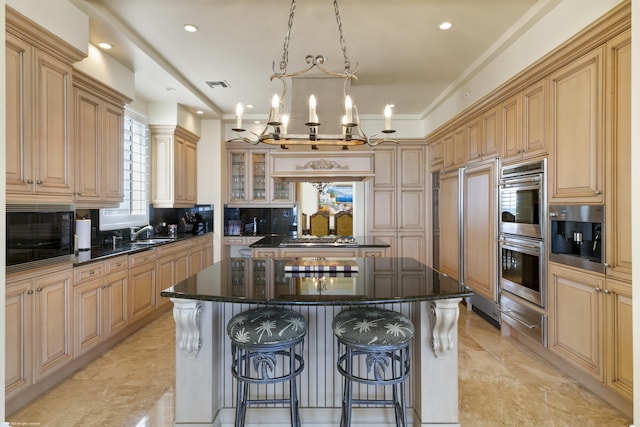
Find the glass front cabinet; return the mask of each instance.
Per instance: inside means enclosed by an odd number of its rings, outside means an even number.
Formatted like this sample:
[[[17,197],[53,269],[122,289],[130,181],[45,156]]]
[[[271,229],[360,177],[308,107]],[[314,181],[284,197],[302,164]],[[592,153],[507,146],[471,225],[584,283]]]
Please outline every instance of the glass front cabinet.
[[[258,203],[273,205],[289,206],[295,204],[294,183],[281,182],[270,178],[269,163],[269,150],[235,149],[229,149],[227,155],[229,175],[227,204],[232,205],[241,205],[249,203],[253,204]]]

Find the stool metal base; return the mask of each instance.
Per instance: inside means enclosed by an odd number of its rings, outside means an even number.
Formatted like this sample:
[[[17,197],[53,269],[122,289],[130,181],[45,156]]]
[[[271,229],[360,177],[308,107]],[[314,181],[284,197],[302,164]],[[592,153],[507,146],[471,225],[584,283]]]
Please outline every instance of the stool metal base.
[[[408,342],[397,346],[385,346],[381,348],[377,348],[357,346],[346,344],[338,338],[338,345],[339,357],[337,363],[337,369],[344,378],[344,389],[340,427],[351,427],[352,411],[353,405],[390,406],[394,408],[396,427],[407,427],[406,399],[405,384],[410,372],[410,354]],[[392,386],[392,399],[353,399],[353,386],[354,382],[375,386]],[[354,374],[354,361],[366,356],[367,371],[371,376],[359,376]]]
[[[240,427],[245,425],[247,407],[251,405],[281,404],[290,406],[291,425],[297,427],[301,425],[299,413],[299,405],[297,391],[297,377],[304,369],[303,355],[304,351],[304,336],[295,341],[284,344],[256,345],[240,345],[233,342],[231,347],[232,355],[232,362],[231,371],[237,382],[235,427]],[[249,389],[252,384],[274,384],[289,381],[289,398],[249,399]],[[287,364],[283,363],[282,374],[276,374],[278,360],[287,361]],[[295,347],[299,348],[297,353]]]

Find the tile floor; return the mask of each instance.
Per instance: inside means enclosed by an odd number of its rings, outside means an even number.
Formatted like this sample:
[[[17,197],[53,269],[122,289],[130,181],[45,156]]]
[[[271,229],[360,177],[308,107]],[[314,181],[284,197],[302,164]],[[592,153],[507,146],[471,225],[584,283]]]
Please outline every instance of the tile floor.
[[[516,341],[501,336],[498,330],[477,315],[461,307],[459,330],[460,347],[459,360],[460,422],[462,426],[630,426],[630,420],[545,362]],[[45,427],[171,427],[174,415],[174,325],[171,313],[167,313],[126,340],[31,404],[14,413],[8,420],[11,426],[27,425]]]

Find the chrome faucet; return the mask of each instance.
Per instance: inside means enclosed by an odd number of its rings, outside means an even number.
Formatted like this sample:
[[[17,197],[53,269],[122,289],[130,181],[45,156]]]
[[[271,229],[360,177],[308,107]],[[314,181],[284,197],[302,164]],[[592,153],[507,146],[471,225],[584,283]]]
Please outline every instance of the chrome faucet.
[[[130,232],[130,241],[135,241],[138,237],[141,234],[146,231],[153,231],[154,227],[150,225],[145,225],[147,226],[142,227],[136,231],[134,231],[134,227],[131,227]]]

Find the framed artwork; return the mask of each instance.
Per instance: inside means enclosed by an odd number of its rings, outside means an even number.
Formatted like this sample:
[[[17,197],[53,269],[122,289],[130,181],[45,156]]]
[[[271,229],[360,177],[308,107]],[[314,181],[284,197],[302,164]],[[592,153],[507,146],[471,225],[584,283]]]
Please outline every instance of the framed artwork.
[[[335,214],[342,211],[352,211],[353,207],[353,198],[354,188],[353,184],[329,184],[324,191],[319,194],[319,206],[320,210],[326,210],[331,214]]]

